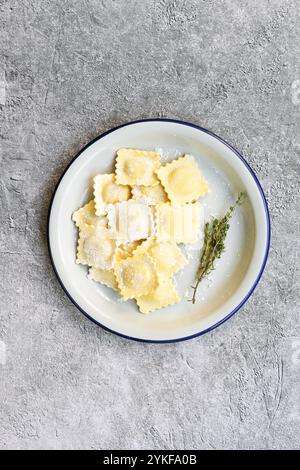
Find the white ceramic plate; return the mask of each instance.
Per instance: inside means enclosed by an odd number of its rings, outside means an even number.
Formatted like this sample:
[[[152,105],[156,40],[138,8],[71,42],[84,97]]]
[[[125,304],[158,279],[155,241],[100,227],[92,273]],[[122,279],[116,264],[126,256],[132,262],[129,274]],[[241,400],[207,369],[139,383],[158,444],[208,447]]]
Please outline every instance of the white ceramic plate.
[[[184,122],[161,119],[151,119],[126,124],[101,135],[85,147],[73,160],[63,174],[57,186],[49,211],[48,232],[49,250],[54,269],[63,288],[74,304],[89,318],[104,328],[131,339],[158,342],[180,341],[202,334],[216,327],[235,313],[251,295],[261,276],[267,259],[270,240],[270,221],[265,197],[256,176],[238,152],[216,135],[200,127]],[[193,305],[188,299],[200,256],[199,250],[188,251],[190,264],[179,273],[176,280],[178,289],[183,298],[179,304],[145,315],[139,313],[134,301],[121,302],[117,293],[106,287],[87,279],[87,267],[75,264],[77,231],[71,219],[72,212],[92,198],[92,177],[98,173],[106,173],[112,171],[116,150],[122,147],[140,148],[150,150],[159,148],[165,160],[187,153],[194,155],[210,187],[210,193],[202,200],[206,218],[223,215],[240,191],[247,190],[248,200],[234,213],[226,241],[226,251],[218,261],[214,272],[200,284],[197,302]]]

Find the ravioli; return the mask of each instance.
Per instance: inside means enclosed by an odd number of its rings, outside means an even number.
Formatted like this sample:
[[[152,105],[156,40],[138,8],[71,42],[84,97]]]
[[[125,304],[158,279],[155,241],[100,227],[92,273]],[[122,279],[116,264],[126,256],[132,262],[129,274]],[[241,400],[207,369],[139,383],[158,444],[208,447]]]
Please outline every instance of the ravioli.
[[[94,188],[95,205],[95,209],[96,215],[100,215],[105,214],[106,210],[106,205],[110,203],[114,204],[115,203],[128,200],[131,196],[130,186],[124,185],[119,185],[115,183],[115,174],[100,174],[94,177],[94,183],[93,190]]]
[[[157,270],[159,274],[166,277],[170,277],[185,266],[187,264],[187,260],[183,254],[180,248],[173,242],[160,242],[154,241],[149,247],[147,251],[148,255],[154,260]]]
[[[157,288],[148,294],[141,296],[136,299],[140,312],[146,314],[155,310],[163,308],[168,306],[173,305],[181,300],[179,295],[176,290],[171,278],[161,278]]]
[[[160,167],[156,172],[172,204],[181,204],[190,203],[198,200],[198,198],[205,195],[208,191],[208,186],[193,156],[189,155],[184,156],[165,165]]]
[[[91,201],[73,213],[72,218],[78,228],[80,228],[84,225],[86,224],[95,226],[99,224],[105,226],[107,222],[106,218],[101,216],[97,218],[95,211],[95,204],[94,200],[91,200]]]
[[[160,183],[154,186],[132,186],[132,198],[136,200],[141,200],[145,201],[147,205],[153,206],[158,204],[163,203],[168,201],[168,197],[162,185]]]
[[[172,242],[179,243],[193,244],[198,242],[200,221],[200,211],[199,204],[195,203],[179,205],[174,205],[167,203],[156,206],[156,213],[155,221],[156,225],[156,237],[159,242],[174,241]]]
[[[141,313],[147,313],[175,304],[181,300],[175,286],[173,276],[187,264],[187,259],[178,244],[182,243],[187,244],[186,249],[201,250],[204,238],[204,208],[196,201],[208,191],[207,184],[198,167],[194,157],[186,155],[162,166],[159,152],[121,148],[116,155],[115,173],[99,174],[94,177],[93,183],[94,199],[73,213],[72,218],[79,230],[76,263],[89,266],[88,279],[98,282],[120,293],[124,300],[135,299]]]
[[[146,253],[152,258],[154,262],[160,277],[170,277],[181,269],[187,264],[187,260],[182,251],[175,242],[171,241],[158,242],[155,237],[151,237],[138,246],[133,253],[136,254],[141,254]]]
[[[115,275],[113,269],[107,270],[91,267],[89,270],[88,278],[95,281],[105,285],[110,288],[116,291],[118,291],[118,287]]]
[[[144,202],[138,201],[130,200],[115,204],[109,204],[107,207],[107,212],[108,224],[113,238],[117,240],[119,244],[131,242],[138,240],[147,239],[153,233],[154,227],[153,217],[150,209]]]
[[[155,172],[160,166],[160,155],[158,152],[138,150],[139,149],[128,149],[125,148],[118,150],[116,161],[116,180],[117,184],[135,186],[133,185],[144,186],[152,186],[158,184],[159,181]]]
[[[153,260],[145,253],[141,254],[136,254],[133,256],[123,260],[118,261],[115,263],[114,270],[119,288],[124,300],[136,298],[151,293],[158,285],[158,275]]]
[[[94,227],[94,226],[85,224],[81,228],[79,234],[76,264],[84,264],[93,267],[106,270],[112,268],[114,262],[116,250],[116,245],[115,240],[112,239],[107,228],[99,227]]]

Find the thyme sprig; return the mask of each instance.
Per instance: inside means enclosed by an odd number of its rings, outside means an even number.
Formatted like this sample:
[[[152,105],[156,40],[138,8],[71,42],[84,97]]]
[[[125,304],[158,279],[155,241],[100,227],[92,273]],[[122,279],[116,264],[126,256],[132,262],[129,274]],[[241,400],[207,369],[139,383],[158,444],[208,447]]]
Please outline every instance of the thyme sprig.
[[[192,286],[193,291],[192,302],[194,304],[196,300],[196,295],[198,287],[203,278],[212,272],[215,267],[214,265],[216,260],[220,258],[225,249],[225,245],[224,243],[230,226],[229,222],[236,207],[242,205],[246,196],[246,192],[242,191],[238,196],[235,204],[231,206],[223,218],[219,219],[214,218],[211,222],[206,222],[204,230],[204,246],[198,271],[196,277],[196,282],[195,286]]]

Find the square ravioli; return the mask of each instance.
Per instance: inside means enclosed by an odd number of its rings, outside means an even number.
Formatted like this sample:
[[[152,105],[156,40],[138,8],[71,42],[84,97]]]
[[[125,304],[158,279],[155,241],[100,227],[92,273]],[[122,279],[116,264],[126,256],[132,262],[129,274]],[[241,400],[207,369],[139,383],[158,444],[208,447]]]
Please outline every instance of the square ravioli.
[[[95,205],[94,200],[91,200],[91,201],[83,206],[73,213],[72,218],[76,225],[79,229],[86,224],[95,226],[100,224],[104,226],[107,224],[107,220],[105,217],[101,216],[100,217],[96,216],[95,209]]]
[[[167,165],[162,166],[157,170],[157,174],[171,202],[172,203],[181,204],[190,203],[196,201],[200,196],[204,196],[208,191],[208,186],[193,156],[189,155],[185,155],[185,156],[166,164]]]
[[[179,302],[181,300],[179,295],[176,290],[171,278],[161,278],[157,288],[150,293],[139,297],[136,299],[140,312],[146,314],[155,310],[169,306]]]
[[[188,262],[186,258],[181,250],[175,242],[171,241],[159,242],[154,238],[150,238],[141,244],[135,251],[135,253],[147,253],[153,260],[157,269],[159,276],[166,277],[170,277],[184,267]]]
[[[103,227],[94,227],[94,226],[85,224],[80,229],[78,243],[76,264],[82,264],[97,268],[106,270],[112,268],[115,259],[116,247],[115,240],[112,239],[107,228]]]
[[[168,197],[162,185],[160,183],[154,186],[132,186],[132,198],[135,200],[140,200],[144,201],[149,206],[156,205],[160,203],[168,202]]]
[[[153,234],[154,229],[154,225],[152,213],[149,207],[144,202],[138,201],[131,200],[111,205],[110,203],[107,207],[107,212],[108,224],[113,238],[114,238],[120,243],[126,243],[138,240],[146,239]]]
[[[105,270],[97,268],[91,267],[89,270],[88,278],[95,281],[105,285],[110,288],[118,292],[118,288],[116,278],[112,269],[108,270]]]
[[[180,243],[193,244],[197,242],[199,236],[200,218],[202,213],[198,203],[185,204],[181,205],[174,205],[167,203],[156,206],[156,213],[155,221],[156,225],[156,239],[160,242],[172,241],[176,243]]]
[[[118,149],[116,161],[116,180],[117,184],[135,186],[133,185],[152,186],[158,184],[158,179],[155,171],[160,167],[160,154],[156,152],[133,149],[128,149],[124,148],[119,150]]]
[[[131,191],[129,186],[125,185],[119,185],[115,183],[115,174],[99,174],[94,177],[94,185],[93,185],[95,201],[95,210],[97,217],[105,213],[106,205],[110,203],[114,204],[115,203],[128,200],[131,196]]]
[[[119,288],[124,300],[138,298],[139,296],[151,293],[158,285],[158,275],[153,260],[145,253],[141,253],[115,262],[114,270]]]

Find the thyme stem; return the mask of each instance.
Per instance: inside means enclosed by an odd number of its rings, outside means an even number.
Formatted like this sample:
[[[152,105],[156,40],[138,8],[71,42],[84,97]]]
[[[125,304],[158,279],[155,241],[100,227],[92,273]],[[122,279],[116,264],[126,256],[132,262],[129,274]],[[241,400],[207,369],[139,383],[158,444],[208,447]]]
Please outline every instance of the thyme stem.
[[[193,289],[192,303],[194,304],[196,300],[196,295],[198,287],[203,278],[216,268],[214,266],[216,259],[219,259],[225,250],[225,240],[230,226],[229,222],[236,207],[242,205],[246,196],[246,192],[244,192],[239,193],[234,205],[230,207],[226,214],[220,219],[215,218],[210,222],[206,222],[204,230],[204,246],[196,279],[196,283]]]

